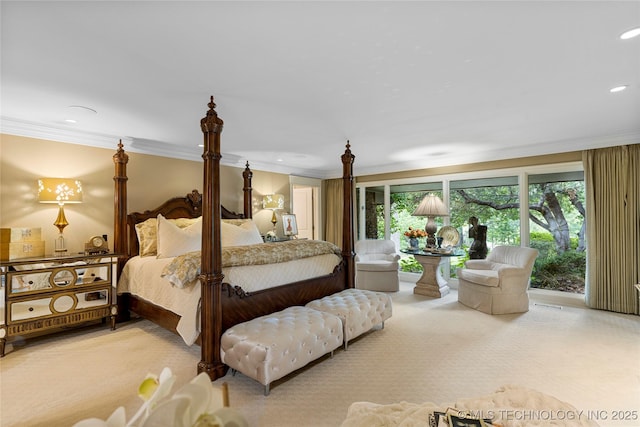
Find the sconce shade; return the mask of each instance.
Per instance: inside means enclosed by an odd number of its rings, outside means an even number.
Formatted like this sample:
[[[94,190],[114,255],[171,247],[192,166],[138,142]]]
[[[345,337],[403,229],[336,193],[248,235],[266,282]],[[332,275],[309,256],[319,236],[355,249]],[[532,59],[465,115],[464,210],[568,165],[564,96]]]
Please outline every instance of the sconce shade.
[[[284,209],[284,196],[281,194],[271,194],[263,196],[263,207],[266,209]]]
[[[449,216],[447,209],[443,201],[439,197],[434,194],[430,193],[424,197],[419,206],[415,210],[412,214],[414,216],[421,216],[436,217]]]
[[[38,200],[42,203],[56,203],[60,205],[72,203],[82,203],[82,185],[80,181],[69,178],[42,178],[38,180]]]

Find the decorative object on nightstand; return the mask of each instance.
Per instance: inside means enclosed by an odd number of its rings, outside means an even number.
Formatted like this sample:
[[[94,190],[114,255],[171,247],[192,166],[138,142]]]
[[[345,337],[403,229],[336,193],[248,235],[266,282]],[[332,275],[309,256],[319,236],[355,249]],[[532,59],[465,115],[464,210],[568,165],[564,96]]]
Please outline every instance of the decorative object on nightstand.
[[[80,181],[69,178],[42,178],[38,180],[38,198],[40,203],[57,203],[59,206],[58,216],[53,224],[58,228],[59,234],[55,241],[54,252],[57,255],[66,255],[67,251],[65,241],[63,234],[63,229],[69,224],[65,216],[63,208],[64,204],[77,203],[82,203],[82,186]]]
[[[85,254],[93,254],[108,253],[109,251],[108,244],[106,239],[106,235],[101,236],[97,235],[90,238],[88,242],[85,245]]]
[[[23,258],[35,257],[44,255],[44,242],[41,238],[41,228],[2,228],[0,231],[0,260],[11,260]]]
[[[428,193],[424,198],[416,210],[411,214],[414,216],[427,216],[427,222],[425,228],[428,237],[427,238],[426,248],[432,248],[436,246],[436,236],[437,226],[434,220],[435,217],[440,217],[449,216],[449,213],[443,201],[436,195],[432,193]]]
[[[298,232],[297,223],[295,214],[283,214],[282,217],[283,227],[284,231],[284,235],[289,237],[293,237],[297,236]]]
[[[276,211],[284,208],[284,196],[281,194],[272,194],[263,196],[263,209],[271,209],[273,212],[271,221],[273,225],[273,231],[276,231],[277,218]]]

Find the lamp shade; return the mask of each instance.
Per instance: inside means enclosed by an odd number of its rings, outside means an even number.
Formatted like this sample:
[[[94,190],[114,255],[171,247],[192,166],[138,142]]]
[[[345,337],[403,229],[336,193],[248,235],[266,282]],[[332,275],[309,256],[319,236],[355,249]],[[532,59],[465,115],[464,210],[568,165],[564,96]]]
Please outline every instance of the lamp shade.
[[[263,198],[263,207],[266,209],[284,209],[284,196],[281,194],[272,194],[270,195],[265,195]]]
[[[415,210],[412,214],[414,216],[440,217],[445,216],[449,216],[447,209],[443,201],[439,197],[432,193],[430,193],[424,197],[419,206]]]
[[[69,178],[42,178],[38,180],[38,200],[42,203],[56,203],[60,205],[71,203],[82,203],[82,185],[80,181]]]

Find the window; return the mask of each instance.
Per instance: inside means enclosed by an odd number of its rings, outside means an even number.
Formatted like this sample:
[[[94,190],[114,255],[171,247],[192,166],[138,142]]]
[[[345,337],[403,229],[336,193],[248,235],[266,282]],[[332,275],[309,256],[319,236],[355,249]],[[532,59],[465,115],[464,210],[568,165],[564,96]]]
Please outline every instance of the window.
[[[529,198],[530,246],[539,250],[540,254],[535,264],[531,283],[531,287],[578,293],[584,293],[586,265],[585,242],[585,206],[584,175],[582,171],[531,175],[528,180]]]
[[[497,245],[526,245],[538,249],[540,254],[534,267],[531,283],[532,287],[584,293],[585,256],[584,237],[584,182],[581,164],[577,162],[520,168],[426,177],[431,182],[420,182],[419,178],[372,183],[358,183],[359,195],[367,203],[357,202],[361,213],[358,219],[359,236],[394,239],[400,249],[408,248],[408,240],[403,234],[409,227],[425,229],[426,218],[411,215],[426,193],[434,193],[441,197],[449,207],[450,217],[436,218],[438,229],[447,224],[457,229],[461,237],[460,246],[466,256],[451,258],[449,275],[454,278],[456,268],[464,263],[474,239],[469,236],[470,219],[476,217],[479,225],[486,226],[486,245],[488,250]],[[402,271],[421,272],[420,264],[410,265],[410,257],[403,257],[401,265]],[[420,242],[421,247],[425,243],[423,238]]]

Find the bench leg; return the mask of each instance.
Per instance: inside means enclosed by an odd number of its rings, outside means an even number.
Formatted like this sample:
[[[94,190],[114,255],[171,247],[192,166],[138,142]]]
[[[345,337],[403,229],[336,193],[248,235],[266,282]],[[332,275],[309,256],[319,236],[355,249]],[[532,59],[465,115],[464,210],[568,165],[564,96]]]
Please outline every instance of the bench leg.
[[[381,325],[381,329],[384,329],[385,324],[384,320]]]
[[[264,396],[268,396],[270,392],[270,384],[266,384],[264,387]]]

